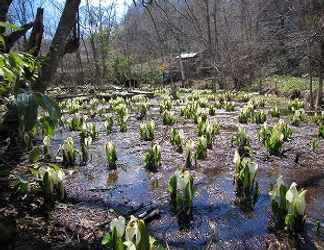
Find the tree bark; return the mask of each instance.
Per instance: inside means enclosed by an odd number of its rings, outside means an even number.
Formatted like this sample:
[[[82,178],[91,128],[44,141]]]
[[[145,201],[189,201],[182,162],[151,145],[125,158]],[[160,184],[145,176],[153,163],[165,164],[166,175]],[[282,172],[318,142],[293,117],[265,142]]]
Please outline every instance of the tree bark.
[[[319,61],[320,59],[319,68],[319,86],[317,94],[316,107],[317,110],[320,109],[320,108],[322,104],[323,84],[323,78],[324,60],[324,40],[322,37],[320,40],[320,56]]]
[[[5,41],[5,45],[3,51],[4,53],[8,53],[18,40],[25,35],[28,30],[33,27],[33,22],[31,22],[29,23],[24,25],[18,29],[9,34],[4,36]]]
[[[9,8],[9,7],[11,4],[13,0],[0,0],[0,22],[6,22],[7,20],[7,16]],[[6,30],[5,27],[0,27],[0,34],[3,34],[5,31]]]
[[[77,14],[81,0],[66,0],[65,6],[57,29],[50,47],[49,51],[41,68],[40,72],[40,76],[37,82],[33,86],[33,90],[43,93],[46,89],[50,81],[53,79],[61,58],[64,54],[65,49],[65,45],[68,37],[76,20]]]
[[[40,49],[44,31],[43,18],[44,10],[43,8],[39,8],[38,7],[37,12],[33,26],[33,27],[29,40],[27,47],[27,51],[34,56],[37,57],[39,54]]]

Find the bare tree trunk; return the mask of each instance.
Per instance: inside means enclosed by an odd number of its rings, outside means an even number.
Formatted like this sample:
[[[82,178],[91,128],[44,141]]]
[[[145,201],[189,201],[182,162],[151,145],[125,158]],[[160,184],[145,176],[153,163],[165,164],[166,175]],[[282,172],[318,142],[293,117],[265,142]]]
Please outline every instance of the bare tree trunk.
[[[90,61],[89,54],[86,43],[83,37],[83,35],[81,38],[85,49],[87,60],[87,64],[90,65]]]
[[[207,30],[207,38],[208,36],[207,42],[208,50],[210,58],[213,58],[213,54],[212,41],[211,31],[210,18],[209,1],[210,0],[204,0],[205,8],[205,14]]]
[[[158,27],[153,15],[152,15],[151,11],[148,6],[146,7],[145,8],[153,24],[154,29],[157,36],[160,49],[160,55],[163,61],[164,61],[164,47],[162,38],[158,29]]]
[[[9,7],[11,4],[13,0],[0,0],[0,22],[6,22],[7,20],[7,15],[9,8]],[[0,34],[3,34],[5,32],[6,28],[4,27],[0,27]]]
[[[313,92],[313,80],[312,63],[312,56],[311,43],[312,42],[308,41],[308,50],[309,62],[308,66],[309,76],[309,84],[310,98],[309,103],[310,101],[310,108],[313,109],[314,107],[314,102],[313,97],[314,99]]]
[[[324,40],[322,37],[320,40],[320,56],[319,61],[320,59],[319,68],[319,86],[317,96],[316,104],[316,108],[317,110],[321,108],[322,103],[323,85],[323,77],[324,59]]]
[[[33,27],[29,40],[27,47],[27,51],[36,57],[39,55],[40,47],[41,49],[41,44],[43,36],[44,29],[43,22],[43,18],[44,10],[43,8],[39,8],[38,7],[37,12],[33,26]]]
[[[100,69],[97,53],[97,47],[96,49],[94,34],[93,34],[91,35],[90,36],[90,45],[92,50],[94,63],[95,64],[96,80],[96,84],[101,84],[100,78],[101,74],[100,73]]]
[[[53,78],[57,69],[60,60],[64,54],[65,48],[65,44],[68,37],[76,20],[77,14],[81,0],[67,0],[57,29],[50,47],[49,51],[41,68],[39,80],[33,86],[33,90],[43,93],[45,91],[49,83]]]
[[[80,73],[78,78],[80,78],[77,80],[83,81],[84,79],[84,74],[83,65],[80,53],[80,49],[78,49],[76,53],[76,60],[78,65],[76,66],[79,66],[80,70]]]

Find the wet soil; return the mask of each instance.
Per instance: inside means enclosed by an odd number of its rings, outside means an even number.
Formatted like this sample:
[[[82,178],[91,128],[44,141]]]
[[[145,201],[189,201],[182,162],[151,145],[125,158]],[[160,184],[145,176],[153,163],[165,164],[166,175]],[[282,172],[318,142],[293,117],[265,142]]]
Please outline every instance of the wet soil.
[[[112,134],[107,135],[100,117],[92,119],[100,130],[98,138],[91,147],[91,159],[88,164],[66,169],[67,176],[65,183],[67,203],[56,206],[49,216],[56,226],[62,227],[62,237],[74,239],[78,237],[85,241],[90,240],[98,242],[103,232],[97,229],[109,225],[109,221],[119,213],[125,216],[138,215],[149,210],[156,209],[160,210],[160,217],[149,223],[150,233],[159,241],[170,249],[324,249],[324,231],[319,235],[315,233],[315,221],[319,220],[324,224],[324,140],[315,154],[308,144],[318,128],[312,124],[304,124],[299,127],[294,127],[293,139],[284,145],[286,152],[282,157],[270,156],[256,137],[259,126],[254,124],[242,125],[247,131],[251,139],[254,153],[252,158],[259,166],[258,180],[260,188],[260,195],[253,212],[246,213],[234,203],[235,197],[233,182],[234,166],[232,162],[235,149],[231,144],[231,139],[238,126],[238,109],[234,112],[227,112],[223,110],[217,110],[216,115],[210,118],[218,121],[222,127],[220,134],[216,139],[212,150],[208,150],[207,160],[199,161],[191,172],[198,192],[193,202],[193,219],[186,224],[180,223],[176,215],[172,212],[167,191],[168,180],[178,167],[183,166],[185,162],[184,155],[177,153],[169,141],[171,127],[162,125],[162,120],[159,113],[158,98],[151,100],[152,106],[146,120],[153,119],[157,125],[154,143],[160,144],[162,151],[162,165],[155,174],[144,169],[144,154],[153,142],[145,142],[139,137],[139,122],[133,113],[128,121],[128,131],[124,133],[119,132],[118,127],[114,127]],[[270,202],[268,194],[271,184],[274,184],[279,175],[283,175],[286,183],[297,182],[298,186],[307,189],[307,220],[305,232],[293,238],[282,232],[276,232],[272,230]],[[180,106],[176,106],[174,110],[178,119],[173,127],[184,130],[186,139],[197,140],[196,125],[191,121],[180,117]],[[116,144],[118,155],[118,170],[110,170],[106,163],[104,147],[109,140]],[[79,133],[60,128],[52,142],[52,152],[55,153],[66,137],[72,136],[79,147]],[[268,117],[268,123],[275,124],[279,119]]]
[[[324,247],[323,234],[319,236],[315,234],[314,221],[319,220],[324,223],[324,145],[323,140],[317,153],[312,152],[308,144],[317,130],[316,126],[309,124],[305,124],[299,127],[294,127],[294,135],[292,140],[284,145],[287,152],[281,157],[269,156],[257,138],[258,125],[252,124],[244,125],[252,141],[252,147],[254,151],[254,160],[259,166],[258,180],[260,187],[260,196],[253,212],[247,213],[234,204],[235,196],[233,182],[233,175],[234,167],[232,162],[235,148],[231,144],[232,137],[238,126],[238,110],[234,112],[217,111],[215,116],[210,118],[218,121],[222,126],[221,133],[216,139],[212,150],[208,151],[207,160],[199,161],[192,171],[198,191],[193,203],[193,219],[186,225],[182,225],[171,211],[167,189],[168,180],[177,168],[184,165],[185,160],[182,154],[177,153],[169,141],[169,136],[171,127],[162,125],[157,99],[154,98],[152,107],[146,120],[152,119],[157,123],[156,135],[153,143],[159,143],[162,149],[162,167],[155,173],[151,173],[144,168],[144,153],[150,146],[152,142],[144,142],[139,135],[139,122],[134,116],[130,117],[128,132],[120,133],[116,127],[111,135],[106,135],[101,121],[96,119],[97,125],[101,132],[99,138],[91,148],[92,160],[85,166],[74,168],[74,172],[66,179],[66,187],[68,199],[78,202],[114,209],[117,213],[127,216],[133,214],[138,215],[145,211],[156,208],[160,210],[160,218],[152,221],[149,226],[154,237],[172,249],[201,249],[206,247],[210,249],[249,249],[304,248],[308,249]],[[296,239],[290,239],[283,233],[272,233],[271,228],[271,217],[270,202],[268,194],[271,184],[274,184],[279,175],[283,175],[287,184],[296,181],[299,186],[307,189],[307,212],[308,218],[305,232]],[[109,170],[106,164],[104,146],[110,140],[117,146],[118,158],[120,167],[116,170]],[[197,139],[196,125],[191,121],[180,118],[180,106],[173,109],[177,113],[178,121],[173,127],[184,130],[186,139]],[[63,131],[57,137],[54,143],[54,148],[61,144],[66,136],[73,135],[77,142],[79,134]],[[277,118],[269,118],[268,123],[272,124],[278,122]]]

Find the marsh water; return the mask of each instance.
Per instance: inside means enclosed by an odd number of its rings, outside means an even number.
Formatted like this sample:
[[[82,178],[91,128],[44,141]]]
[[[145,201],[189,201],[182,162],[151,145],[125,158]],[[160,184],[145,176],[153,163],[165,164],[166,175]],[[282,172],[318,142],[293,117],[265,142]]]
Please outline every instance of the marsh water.
[[[284,145],[286,152],[282,157],[269,156],[257,138],[258,125],[252,124],[242,125],[247,131],[251,139],[254,153],[252,158],[259,166],[258,179],[260,190],[260,195],[253,212],[245,212],[235,204],[235,192],[233,182],[234,169],[233,158],[235,149],[231,144],[231,139],[238,126],[239,107],[233,113],[216,109],[216,115],[208,118],[217,120],[221,125],[221,134],[217,136],[212,150],[208,150],[207,160],[199,160],[191,171],[197,191],[193,204],[193,218],[185,225],[181,224],[176,215],[171,211],[170,200],[167,190],[168,180],[178,167],[184,166],[185,160],[183,155],[178,153],[169,141],[171,126],[164,126],[159,112],[159,99],[151,99],[152,106],[145,120],[155,120],[157,127],[154,142],[160,144],[162,151],[162,166],[154,174],[144,168],[144,154],[153,142],[144,142],[139,136],[139,123],[134,114],[129,119],[127,133],[121,133],[116,126],[111,134],[107,135],[101,118],[92,118],[100,132],[98,138],[91,147],[91,159],[86,165],[71,167],[65,183],[68,200],[80,205],[101,209],[112,209],[123,216],[136,215],[156,209],[160,211],[160,216],[149,223],[150,233],[158,240],[172,249],[288,249],[296,247],[302,249],[324,249],[324,235],[315,233],[315,221],[319,220],[324,223],[324,143],[316,153],[311,150],[308,143],[317,131],[315,125],[306,124],[294,128],[293,139]],[[288,185],[295,180],[299,187],[307,189],[307,221],[304,232],[294,237],[288,237],[285,233],[272,231],[270,200],[268,193],[271,186],[281,174]],[[197,139],[196,125],[191,120],[187,120],[180,116],[180,104],[173,108],[178,120],[173,127],[184,130],[185,138]],[[118,162],[118,170],[110,170],[107,166],[104,147],[109,140],[117,146]],[[79,134],[62,128],[56,133],[52,148],[55,152],[66,137],[72,136],[79,147]],[[268,124],[276,123],[278,118],[268,118]]]

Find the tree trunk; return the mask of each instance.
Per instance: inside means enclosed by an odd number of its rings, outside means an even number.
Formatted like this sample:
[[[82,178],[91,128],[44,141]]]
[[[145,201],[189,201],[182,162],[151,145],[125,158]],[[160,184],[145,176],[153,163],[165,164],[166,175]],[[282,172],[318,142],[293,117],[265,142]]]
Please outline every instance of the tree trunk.
[[[317,96],[316,104],[316,108],[317,110],[321,108],[322,103],[323,85],[323,78],[324,60],[324,40],[322,37],[320,40],[320,56],[319,61],[320,59],[319,68],[319,86]]]
[[[205,19],[206,17],[207,34],[208,39],[207,44],[208,42],[208,50],[210,58],[213,58],[213,55],[212,40],[211,32],[210,17],[209,0],[204,0],[205,8],[206,8],[205,12],[206,16]]]
[[[314,107],[314,102],[313,97],[314,99],[313,92],[313,82],[312,61],[312,52],[311,43],[312,42],[308,41],[308,52],[309,60],[308,64],[309,70],[309,84],[310,98],[309,103],[310,101],[310,107],[312,111]]]
[[[42,8],[38,8],[37,11],[36,17],[34,22],[33,27],[29,41],[27,47],[27,51],[31,54],[36,57],[39,55],[40,47],[41,49],[41,44],[43,36],[44,29],[43,20],[44,9]]]
[[[12,0],[0,0],[0,22],[6,22],[7,20],[7,15],[9,8],[10,4],[11,6]],[[5,31],[6,30],[5,27],[0,27],[0,34],[3,34]]]
[[[78,79],[76,79],[80,82],[83,82],[84,78],[84,73],[82,60],[79,48],[76,53],[76,61],[78,65],[76,66],[79,66],[80,71],[78,75]]]
[[[95,69],[96,77],[95,75],[96,81],[96,85],[101,85],[100,76],[101,76],[99,63],[97,53],[97,49],[95,43],[95,38],[93,33],[91,36],[90,34],[90,45],[92,50],[94,63],[95,65]]]
[[[33,90],[43,93],[46,89],[49,83],[53,78],[57,69],[60,60],[64,54],[66,41],[71,31],[76,19],[79,7],[81,0],[66,0],[65,6],[57,29],[52,42],[48,53],[42,66],[39,79],[33,86]]]

